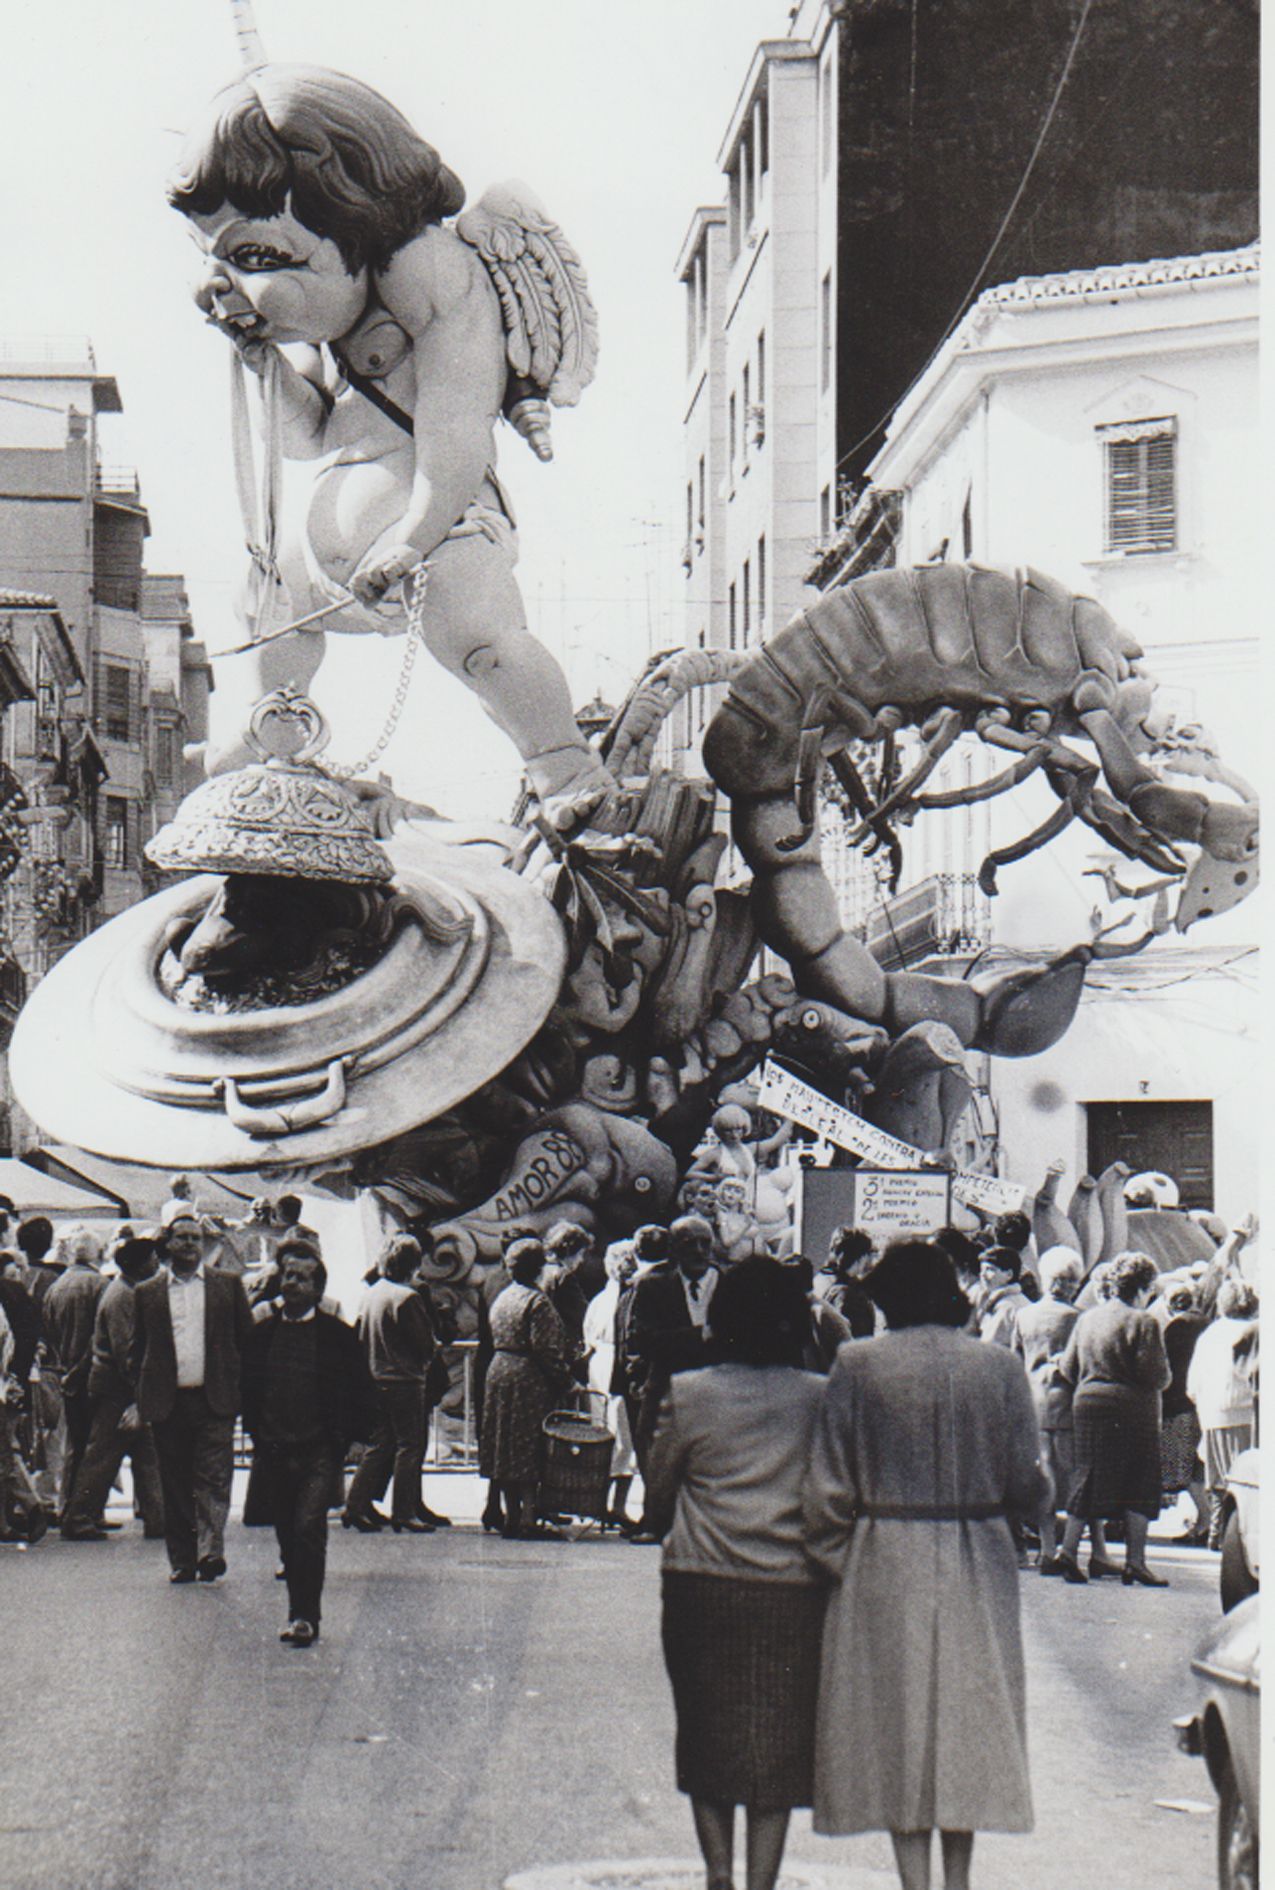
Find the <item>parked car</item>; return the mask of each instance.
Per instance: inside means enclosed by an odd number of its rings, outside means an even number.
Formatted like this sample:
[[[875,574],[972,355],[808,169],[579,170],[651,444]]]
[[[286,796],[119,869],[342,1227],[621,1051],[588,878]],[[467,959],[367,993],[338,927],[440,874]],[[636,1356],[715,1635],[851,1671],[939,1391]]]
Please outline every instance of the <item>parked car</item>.
[[[1254,1595],[1241,1602],[1212,1628],[1192,1660],[1192,1670],[1203,1683],[1203,1703],[1198,1713],[1175,1722],[1182,1750],[1203,1757],[1219,1799],[1217,1850],[1219,1890],[1259,1890],[1260,1716],[1260,1597]]]
[[[1223,1610],[1230,1611],[1241,1601],[1256,1593],[1260,1585],[1260,1449],[1253,1448],[1242,1452],[1235,1458],[1228,1473],[1222,1508],[1220,1591]]]

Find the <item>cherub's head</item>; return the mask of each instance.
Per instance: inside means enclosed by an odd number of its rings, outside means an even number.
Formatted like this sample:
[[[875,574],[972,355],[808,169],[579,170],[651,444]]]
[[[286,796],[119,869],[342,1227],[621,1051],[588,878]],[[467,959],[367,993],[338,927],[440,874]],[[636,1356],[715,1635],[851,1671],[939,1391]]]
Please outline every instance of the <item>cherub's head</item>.
[[[385,267],[394,253],[426,226],[458,211],[465,200],[462,183],[389,101],[357,80],[325,68],[271,63],[221,90],[191,131],[168,187],[169,202],[189,218],[208,263],[195,300],[214,319],[261,340],[318,342],[337,339],[354,326],[367,302],[369,274]]]

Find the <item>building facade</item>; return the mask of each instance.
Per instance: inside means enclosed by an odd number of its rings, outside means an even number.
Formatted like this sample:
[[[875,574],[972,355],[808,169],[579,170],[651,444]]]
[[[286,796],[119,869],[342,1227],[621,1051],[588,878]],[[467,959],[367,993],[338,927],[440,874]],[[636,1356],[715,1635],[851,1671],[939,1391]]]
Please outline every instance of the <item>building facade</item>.
[[[98,369],[87,342],[0,342],[0,655],[7,649],[27,680],[0,723],[4,764],[18,784],[22,804],[12,816],[18,852],[3,880],[4,959],[16,1001],[84,933],[155,889],[159,878],[144,860],[143,846],[199,777],[182,756],[183,745],[206,739],[212,671],[194,631],[182,578],[146,573],[143,550],[150,524],[135,473],[102,463],[98,417],[122,411],[118,386]],[[0,1134],[7,1150],[30,1134],[1,1097],[6,1111]],[[0,833],[0,877],[7,857]]]
[[[1257,482],[1259,254],[1246,249],[1017,281],[985,293],[901,404],[870,470],[874,488],[894,494],[901,564],[965,555],[992,565],[1032,565],[1101,602],[1144,649],[1146,666],[1162,685],[1155,709],[1182,731],[1204,728],[1224,765],[1214,796],[1243,795],[1260,773],[1260,497]],[[1252,1099],[1259,1078],[1256,1003],[1257,903],[1249,900],[1181,935],[1171,931],[1139,954],[1093,967],[1073,1030],[1045,1057],[992,1063],[989,1084],[1004,1165],[1015,1177],[1036,1178],[1057,1157],[1077,1175],[1118,1157],[1174,1174],[1191,1202],[1237,1216],[1248,1209],[1260,1158]],[[1155,878],[1077,822],[1033,859],[1001,868],[990,916],[994,954],[1027,959],[1086,940],[1095,925],[1124,921],[1112,938],[1140,936],[1153,905],[1121,894]],[[922,813],[905,833],[901,893],[884,910],[898,909],[945,871],[969,884],[986,855],[1033,829],[1058,803],[1034,780],[1002,797],[954,811]],[[985,778],[1005,760],[965,737],[926,784],[940,792]],[[1192,776],[1165,775],[1189,790]]]
[[[826,587],[895,563],[968,558],[1037,566],[1099,598],[1142,643],[1180,725],[1209,723],[1239,774],[1252,773],[1255,600],[1252,450],[1258,209],[1257,10],[1104,0],[1080,9],[1060,0],[1024,12],[979,0],[797,0],[785,37],[759,45],[719,151],[724,203],[696,211],[677,266],[687,303],[685,643],[742,648],[762,639]],[[1251,905],[1182,940],[1094,972],[1079,1025],[1047,1060],[971,1068],[978,1088],[962,1155],[993,1160],[1031,1185],[1056,1156],[1078,1173],[1119,1153],[1185,1174],[1192,1198],[1238,1212],[1252,1145],[1226,1121],[1251,1056]],[[824,807],[825,861],[846,921],[888,967],[926,963],[951,973],[1039,956],[1086,938],[1108,909],[1106,870],[1131,934],[1147,906],[1119,902],[1124,867],[1088,828],[1003,874],[992,902],[975,877],[986,853],[1032,829],[1057,803],[1030,781],[1011,797],[921,817],[903,834],[904,871],[891,887],[887,859],[851,852],[836,804]],[[668,764],[696,771],[708,702],[687,706],[664,736]],[[976,785],[992,770],[974,742],[962,739],[932,783],[937,791]],[[1112,1014],[1134,1033],[1141,1055],[1113,1054]],[[1165,1022],[1173,1003],[1199,1015],[1189,1040]],[[759,405],[763,442],[745,434],[743,416]]]

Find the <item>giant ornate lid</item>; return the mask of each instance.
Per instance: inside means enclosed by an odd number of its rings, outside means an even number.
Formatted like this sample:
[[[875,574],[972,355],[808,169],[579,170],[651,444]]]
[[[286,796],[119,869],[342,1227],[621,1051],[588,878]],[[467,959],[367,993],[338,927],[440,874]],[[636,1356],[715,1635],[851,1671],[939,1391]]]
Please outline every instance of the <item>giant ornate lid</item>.
[[[211,777],[185,798],[174,817],[144,848],[152,864],[169,871],[239,873],[371,884],[391,881],[394,871],[365,809],[351,787],[315,762],[330,736],[322,714],[311,701],[288,686],[263,698],[253,710],[246,738],[259,759],[233,771]]]
[[[406,822],[385,845],[390,897],[405,914],[383,956],[343,987],[310,1001],[222,1015],[183,1010],[164,990],[158,971],[173,930],[205,910],[223,883],[215,874],[192,877],[128,908],[71,949],[38,985],[20,1014],[10,1048],[10,1078],[23,1106],[48,1136],[112,1158],[179,1169],[294,1168],[338,1159],[431,1120],[473,1093],[514,1059],[543,1022],[559,992],[567,952],[560,920],[538,889],[470,845],[438,843],[438,823]]]

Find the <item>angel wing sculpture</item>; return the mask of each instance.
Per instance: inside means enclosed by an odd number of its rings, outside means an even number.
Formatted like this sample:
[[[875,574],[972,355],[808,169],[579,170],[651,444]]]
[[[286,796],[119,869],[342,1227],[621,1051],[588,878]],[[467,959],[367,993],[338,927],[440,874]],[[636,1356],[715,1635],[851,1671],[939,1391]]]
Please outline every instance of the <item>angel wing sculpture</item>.
[[[454,222],[456,233],[479,253],[500,298],[506,333],[511,383],[505,406],[506,415],[542,461],[553,458],[548,405],[573,406],[595,374],[598,349],[597,316],[579,255],[528,187],[517,181],[493,186]]]

